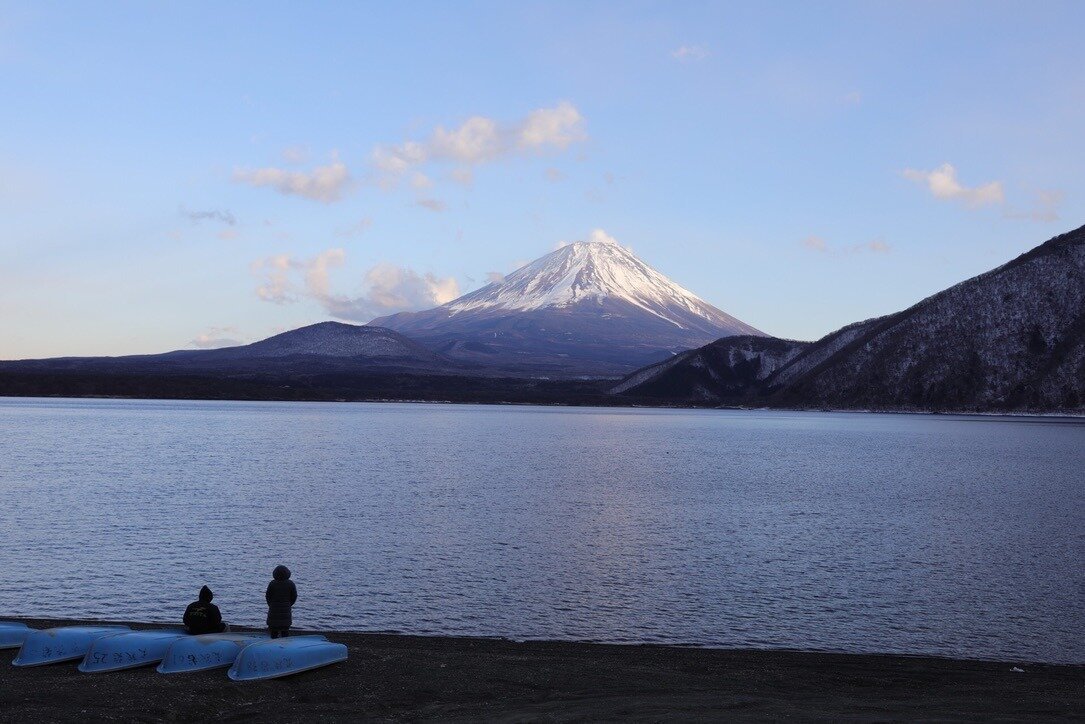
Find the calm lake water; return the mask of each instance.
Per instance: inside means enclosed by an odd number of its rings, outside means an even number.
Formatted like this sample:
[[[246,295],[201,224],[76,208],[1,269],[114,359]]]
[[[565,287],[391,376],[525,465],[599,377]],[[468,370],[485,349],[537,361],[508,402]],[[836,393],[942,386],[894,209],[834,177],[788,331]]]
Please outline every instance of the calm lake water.
[[[1085,663],[1085,424],[1067,420],[865,414],[592,409],[401,404],[348,404],[0,399],[0,615],[175,621],[203,583],[211,586],[228,622],[263,625],[263,590],[275,563],[288,564],[300,589],[295,625],[337,629],[931,654]]]

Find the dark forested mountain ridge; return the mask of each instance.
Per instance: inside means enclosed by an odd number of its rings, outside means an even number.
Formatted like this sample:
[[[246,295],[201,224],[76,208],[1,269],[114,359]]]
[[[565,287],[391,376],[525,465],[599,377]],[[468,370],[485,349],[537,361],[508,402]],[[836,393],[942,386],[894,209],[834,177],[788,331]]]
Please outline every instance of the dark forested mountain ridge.
[[[636,373],[637,384],[615,387],[614,393],[659,399],[668,394],[679,400],[785,406],[854,409],[993,411],[1085,411],[1085,231],[1085,226],[1054,238],[1002,266],[940,292],[901,312],[850,325],[800,349],[769,375],[744,386],[723,387],[705,396],[705,370],[693,371],[698,364],[720,375],[731,374],[730,362],[715,361],[709,352],[690,354],[657,375]],[[690,381],[685,387],[673,384],[681,373]]]
[[[627,376],[611,389],[611,393],[620,395],[632,391],[631,396],[693,404],[716,403],[730,399],[755,396],[761,391],[765,380],[769,378],[782,366],[799,354],[810,343],[755,336],[737,336],[723,338],[697,349],[689,350],[670,359],[642,369]]]

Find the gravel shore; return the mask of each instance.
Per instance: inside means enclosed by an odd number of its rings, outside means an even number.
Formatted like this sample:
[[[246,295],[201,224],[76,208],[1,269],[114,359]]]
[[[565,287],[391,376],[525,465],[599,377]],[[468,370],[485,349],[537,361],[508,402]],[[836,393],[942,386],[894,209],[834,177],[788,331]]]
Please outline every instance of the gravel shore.
[[[97,675],[79,673],[72,663],[23,670],[9,665],[16,651],[0,651],[0,722],[115,719],[128,721],[269,720],[284,722],[323,720],[561,721],[580,720],[752,720],[783,719],[1085,720],[1085,666],[1032,665],[1018,662],[988,662],[934,658],[785,651],[703,649],[665,646],[625,646],[561,642],[518,642],[490,639],[323,632],[331,639],[349,645],[349,661],[280,680],[232,683],[221,670],[188,675],[161,676],[149,668]],[[35,628],[88,622],[26,621]]]

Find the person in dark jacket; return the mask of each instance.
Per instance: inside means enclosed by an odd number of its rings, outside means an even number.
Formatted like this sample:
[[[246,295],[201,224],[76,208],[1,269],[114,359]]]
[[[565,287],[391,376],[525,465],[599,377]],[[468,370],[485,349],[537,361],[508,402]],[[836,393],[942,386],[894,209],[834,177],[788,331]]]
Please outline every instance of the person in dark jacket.
[[[297,598],[297,591],[294,582],[290,580],[291,571],[286,567],[280,564],[273,570],[273,579],[268,585],[265,598],[268,604],[268,610],[267,623],[271,638],[286,637],[292,624],[292,616],[291,609]]]
[[[184,614],[183,622],[189,634],[196,635],[212,633],[220,633],[226,630],[227,626],[223,623],[219,608],[211,602],[214,596],[210,588],[204,585],[199,592],[199,600],[189,604]]]

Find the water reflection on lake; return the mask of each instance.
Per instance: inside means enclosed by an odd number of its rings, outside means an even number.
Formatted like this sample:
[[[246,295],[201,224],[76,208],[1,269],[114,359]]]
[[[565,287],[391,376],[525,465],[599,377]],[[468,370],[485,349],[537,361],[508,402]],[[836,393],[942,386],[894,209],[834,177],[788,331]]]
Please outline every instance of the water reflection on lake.
[[[275,563],[292,567],[301,597],[294,615],[297,626],[345,629],[918,653],[1085,663],[1085,424],[1053,419],[768,412],[592,409],[447,405],[35,400],[0,399],[0,571],[0,614],[175,621],[203,583],[211,585],[228,621],[263,624],[263,589]]]

